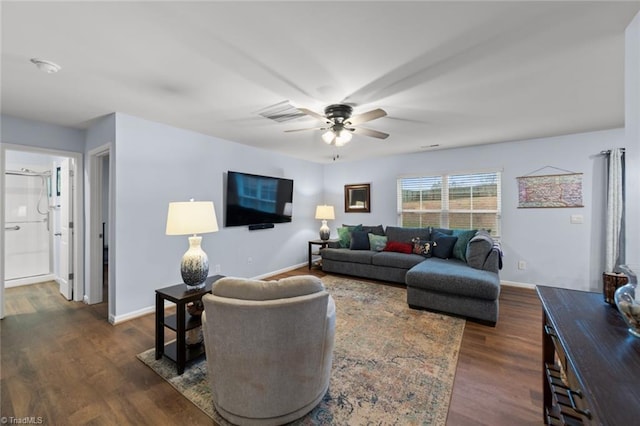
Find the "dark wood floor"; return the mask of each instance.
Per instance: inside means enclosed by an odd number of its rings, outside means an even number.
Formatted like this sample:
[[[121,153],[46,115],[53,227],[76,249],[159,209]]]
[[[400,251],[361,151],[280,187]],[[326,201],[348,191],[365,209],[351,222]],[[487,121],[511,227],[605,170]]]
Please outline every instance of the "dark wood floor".
[[[92,306],[63,300],[53,283],[5,289],[6,318],[1,321],[0,417],[41,417],[44,425],[127,425],[212,424],[211,420],[135,357],[137,353],[154,346],[154,314],[149,315],[114,326],[107,323],[107,303]],[[500,320],[495,328],[467,321],[461,347],[447,425],[528,425],[541,424],[542,389],[541,356],[541,307],[533,290],[503,287],[500,302]],[[276,277],[308,273],[305,267]],[[314,275],[325,276],[321,271],[315,270]]]

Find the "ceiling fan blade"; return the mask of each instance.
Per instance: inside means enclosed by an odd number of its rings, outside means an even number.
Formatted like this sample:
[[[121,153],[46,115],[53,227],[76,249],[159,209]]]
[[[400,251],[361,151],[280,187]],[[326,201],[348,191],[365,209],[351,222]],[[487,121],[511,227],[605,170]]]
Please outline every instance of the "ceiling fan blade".
[[[294,129],[284,130],[284,132],[295,132],[313,130],[324,130],[327,128],[321,127],[314,127],[316,128],[312,128]]]
[[[362,123],[386,116],[388,114],[383,110],[379,108],[365,113],[354,116],[348,119],[347,122],[352,125],[356,125]]]
[[[358,127],[353,129],[353,133],[364,135],[376,138],[382,139],[386,139],[389,135],[389,134],[382,132],[366,128]]]
[[[310,116],[326,123],[330,123],[332,122],[323,115],[311,110],[304,108],[298,108],[300,111]]]

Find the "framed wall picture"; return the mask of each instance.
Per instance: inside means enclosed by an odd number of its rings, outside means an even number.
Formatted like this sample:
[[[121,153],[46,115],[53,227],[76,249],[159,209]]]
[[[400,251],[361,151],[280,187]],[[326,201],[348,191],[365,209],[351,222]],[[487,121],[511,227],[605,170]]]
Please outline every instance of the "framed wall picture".
[[[345,212],[352,212],[369,213],[371,208],[370,203],[370,184],[355,184],[351,185],[345,185],[344,189],[345,203]]]
[[[564,173],[566,174],[526,176],[517,177],[519,199],[518,202],[518,208],[567,208],[584,207],[583,202],[582,173]]]

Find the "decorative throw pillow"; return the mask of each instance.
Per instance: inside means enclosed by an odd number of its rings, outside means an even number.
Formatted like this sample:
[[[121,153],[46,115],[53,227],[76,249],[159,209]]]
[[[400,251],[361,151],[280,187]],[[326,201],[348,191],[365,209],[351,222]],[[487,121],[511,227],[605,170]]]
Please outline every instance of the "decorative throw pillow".
[[[355,230],[351,232],[350,250],[369,250],[370,248],[368,234],[366,231],[361,231]]]
[[[383,251],[387,243],[387,237],[385,236],[378,235],[371,233],[368,234],[370,250],[379,251]]]
[[[413,248],[412,251],[414,254],[418,254],[427,257],[431,257],[432,255],[433,248],[436,244],[432,241],[425,241],[420,239],[420,237],[416,237],[412,239]]]
[[[437,231],[432,232],[432,238],[435,244],[432,251],[434,256],[444,259],[452,258],[452,252],[458,237],[450,235],[443,234]]]
[[[407,254],[411,254],[412,252],[412,244],[410,243],[405,243],[393,241],[388,241],[384,249],[384,251],[404,253]]]
[[[423,241],[421,242],[422,250],[421,255],[428,258],[432,257],[434,248],[437,244],[433,241]]]
[[[355,226],[344,226],[337,229],[338,233],[339,240],[339,244],[341,248],[349,248],[351,240],[351,232],[355,230],[361,230],[361,225],[357,225]]]
[[[459,237],[454,246],[452,255],[453,257],[466,262],[466,254],[467,246],[469,242],[476,234],[477,230],[459,230],[455,229],[457,230],[453,230],[453,236]]]

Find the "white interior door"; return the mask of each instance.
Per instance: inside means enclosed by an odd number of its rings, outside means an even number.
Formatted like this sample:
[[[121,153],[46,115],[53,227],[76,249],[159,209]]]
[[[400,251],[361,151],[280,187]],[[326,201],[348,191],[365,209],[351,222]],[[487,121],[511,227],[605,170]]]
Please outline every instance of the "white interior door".
[[[72,165],[72,159],[66,158],[61,161],[59,176],[55,176],[57,181],[56,186],[59,190],[60,194],[58,198],[60,218],[60,234],[59,273],[58,279],[60,292],[67,300],[71,300],[73,296],[73,205]]]

